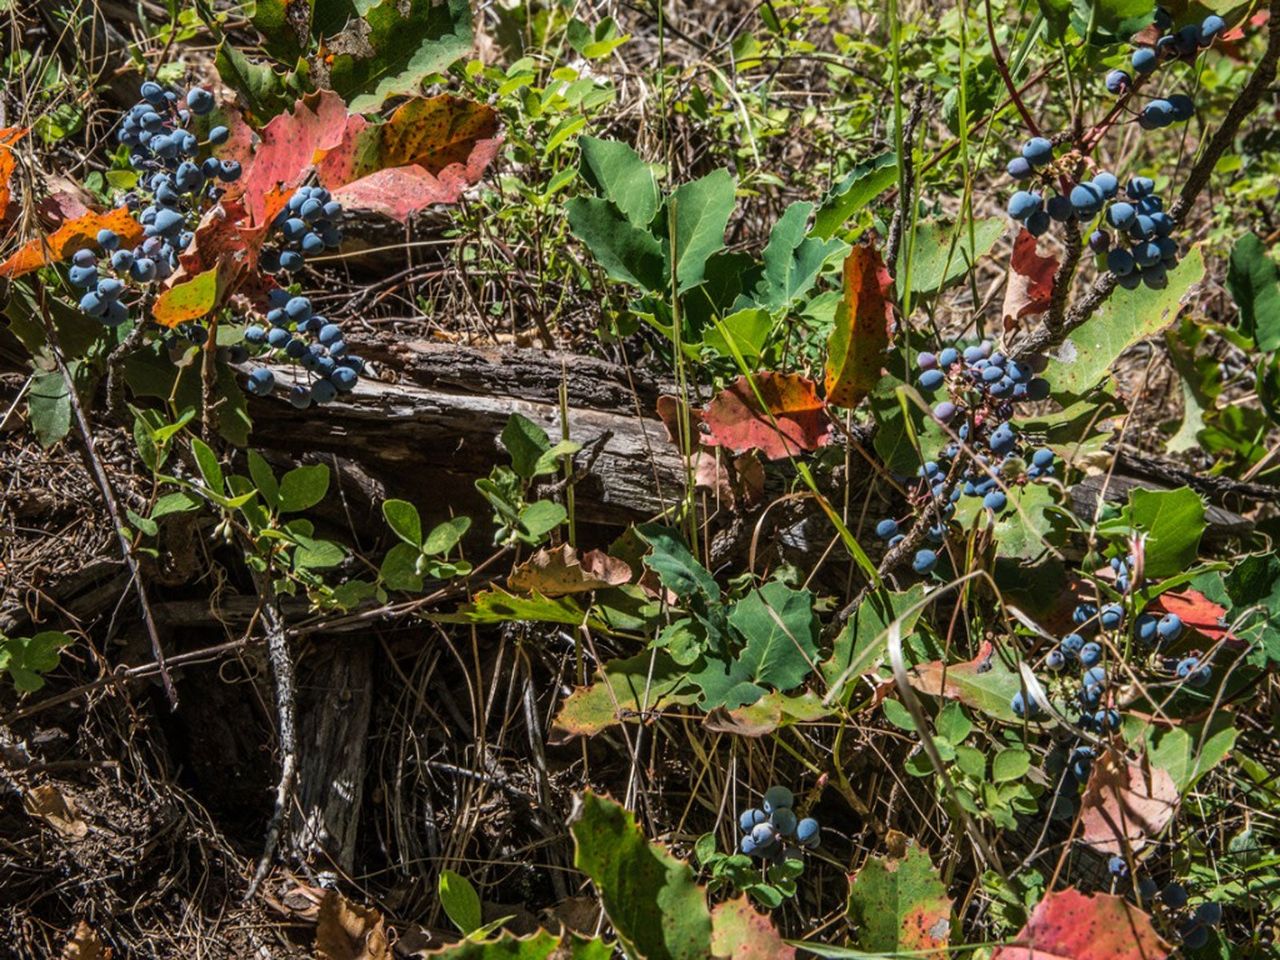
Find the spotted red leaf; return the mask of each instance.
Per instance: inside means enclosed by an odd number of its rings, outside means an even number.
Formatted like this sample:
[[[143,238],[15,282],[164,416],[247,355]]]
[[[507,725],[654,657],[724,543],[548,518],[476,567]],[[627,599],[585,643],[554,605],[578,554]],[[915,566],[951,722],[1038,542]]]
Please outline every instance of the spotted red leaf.
[[[1034,909],[1029,919],[1011,944],[997,947],[991,960],[1166,960],[1171,948],[1155,930],[1148,915],[1122,898],[1106,894],[1085,895],[1071,887],[1061,891],[1047,894]]]
[[[825,391],[828,402],[834,405],[852,408],[874,389],[882,374],[884,355],[890,343],[892,330],[891,306],[887,295],[893,281],[876,248],[867,243],[853,248],[843,265],[844,292],[828,342],[828,354],[825,372]]]
[[[703,422],[708,430],[710,444],[727,447],[735,453],[758,449],[767,459],[777,459],[816,449],[830,441],[828,418],[813,381],[798,375],[765,372],[741,377],[714,397],[703,412]]]
[[[1037,249],[1037,238],[1023,228],[1015,240],[1006,287],[1002,314],[1006,331],[1014,328],[1018,319],[1044,312],[1051,304],[1054,277],[1058,266],[1056,258],[1040,256]]]

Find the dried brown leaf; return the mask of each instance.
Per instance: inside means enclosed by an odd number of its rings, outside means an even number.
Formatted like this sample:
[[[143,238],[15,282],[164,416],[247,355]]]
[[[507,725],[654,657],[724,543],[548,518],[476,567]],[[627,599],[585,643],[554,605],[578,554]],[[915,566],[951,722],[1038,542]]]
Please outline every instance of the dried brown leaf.
[[[88,834],[88,825],[78,814],[72,801],[66,797],[53,785],[45,784],[34,788],[28,792],[23,802],[28,813],[43,820],[64,837],[77,840],[82,839]]]
[[[315,948],[318,960],[392,960],[393,953],[389,944],[383,916],[375,909],[354,904],[336,891],[328,890],[321,902],[317,924]]]

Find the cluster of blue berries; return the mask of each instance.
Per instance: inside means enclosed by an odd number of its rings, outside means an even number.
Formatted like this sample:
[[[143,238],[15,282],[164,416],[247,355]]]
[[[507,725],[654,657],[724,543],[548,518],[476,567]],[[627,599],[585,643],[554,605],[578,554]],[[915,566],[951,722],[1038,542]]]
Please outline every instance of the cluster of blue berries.
[[[940,501],[940,520],[925,533],[930,546],[918,550],[911,565],[917,574],[926,575],[934,569],[938,559],[935,547],[943,544],[955,506],[962,496],[981,497],[984,508],[998,514],[1008,505],[1004,486],[1054,476],[1054,453],[1048,448],[1026,449],[1011,422],[1016,402],[1043,400],[1050,394],[1048,382],[1035,375],[1030,364],[1009,359],[986,342],[962,348],[951,346],[936,353],[922,351],[916,358],[918,388],[932,396],[945,389],[947,397],[934,404],[932,413],[942,424],[962,419],[955,432],[961,443],[950,443],[940,452],[938,460],[924,463],[917,469],[916,507],[931,499]],[[885,518],[878,522],[874,532],[892,548],[904,539],[898,519]],[[962,457],[962,442],[970,452],[954,482],[949,484],[952,464]]]
[[[1207,15],[1201,22],[1188,24],[1171,33],[1173,18],[1164,8],[1158,8],[1155,15],[1155,25],[1160,34],[1152,46],[1143,46],[1134,51],[1130,59],[1132,73],[1117,69],[1110,71],[1104,79],[1105,88],[1114,95],[1120,96],[1130,93],[1135,87],[1134,77],[1145,78],[1154,73],[1160,65],[1177,60],[1193,60],[1200,50],[1208,48],[1227,28],[1224,19],[1216,14]],[[1139,113],[1139,123],[1147,130],[1190,118],[1193,107],[1188,97],[1170,97],[1166,99],[1153,100]]]
[[[195,86],[183,97],[150,80],[141,86],[142,99],[125,114],[116,138],[131,149],[130,164],[139,173],[138,190],[125,196],[125,203],[144,227],[144,241],[131,249],[122,248],[119,236],[108,228],[98,232],[96,239],[101,255],[86,247],[75,252],[68,275],[71,284],[85,291],[80,300],[81,311],[113,327],[126,321],[129,311],[124,299],[131,285],[144,285],[165,280],[179,267],[179,254],[189,246],[206,201],[216,201],[224,185],[240,178],[240,164],[211,157],[200,163],[195,162],[202,146],[226,142],[228,129],[214,126],[204,144],[187,127],[193,117],[206,115],[215,107],[211,92]],[[150,197],[144,208],[143,196]]]
[[[275,246],[264,249],[259,260],[259,265],[265,272],[274,273],[281,271],[292,273],[301,269],[307,256],[320,254],[327,249],[336,249],[341,243],[342,235],[337,223],[342,213],[341,203],[333,199],[329,191],[319,186],[302,186],[291,195],[285,208],[272,223],[270,237],[275,242]]]
[[[244,335],[246,343],[264,349],[263,353],[279,360],[287,359],[300,365],[308,374],[308,382],[293,384],[288,399],[296,408],[303,409],[314,403],[324,404],[334,400],[336,396],[353,390],[364,367],[363,359],[349,351],[340,326],[313,312],[310,300],[303,296],[292,296],[277,287],[270,294],[270,308],[266,316],[270,328],[255,324],[247,327]],[[274,373],[268,367],[257,367],[249,374],[246,387],[254,395],[268,395],[275,387]]]
[[[1158,906],[1163,914],[1170,920],[1177,923],[1179,935],[1187,949],[1195,950],[1207,945],[1210,928],[1217,926],[1222,920],[1222,905],[1212,901],[1202,902],[1191,911],[1187,911],[1189,896],[1187,889],[1178,881],[1171,881],[1162,888],[1152,878],[1142,878],[1137,885],[1142,904],[1149,907]],[[1122,857],[1113,856],[1108,863],[1109,872],[1118,878],[1128,877],[1127,865]]]
[[[753,808],[743,811],[739,818],[739,825],[743,835],[739,846],[744,854],[774,862],[799,858],[803,849],[814,849],[820,844],[820,826],[814,818],[798,818],[793,810],[794,796],[786,787],[774,785],[765,791],[760,808]]]
[[[1162,199],[1155,193],[1153,180],[1145,177],[1134,177],[1125,187],[1123,197],[1113,196],[1105,216],[1106,223],[1117,231],[1119,236],[1128,240],[1127,247],[1113,242],[1112,234],[1106,229],[1094,230],[1089,239],[1090,248],[1097,254],[1105,255],[1107,267],[1127,289],[1136,287],[1140,282],[1158,288],[1165,284],[1167,271],[1177,264],[1179,250],[1176,242],[1171,237],[1174,225],[1172,218],[1164,212]]]

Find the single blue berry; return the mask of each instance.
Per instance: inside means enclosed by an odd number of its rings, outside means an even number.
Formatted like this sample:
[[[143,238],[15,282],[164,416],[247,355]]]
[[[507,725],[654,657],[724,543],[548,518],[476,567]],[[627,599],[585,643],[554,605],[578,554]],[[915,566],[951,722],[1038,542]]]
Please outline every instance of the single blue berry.
[[[887,540],[897,534],[899,526],[896,520],[891,518],[885,518],[878,522],[875,529],[876,535],[881,539]]]
[[[932,571],[936,565],[937,561],[937,556],[935,552],[927,548],[921,548],[915,555],[912,566],[914,571],[918,574],[923,575]]]

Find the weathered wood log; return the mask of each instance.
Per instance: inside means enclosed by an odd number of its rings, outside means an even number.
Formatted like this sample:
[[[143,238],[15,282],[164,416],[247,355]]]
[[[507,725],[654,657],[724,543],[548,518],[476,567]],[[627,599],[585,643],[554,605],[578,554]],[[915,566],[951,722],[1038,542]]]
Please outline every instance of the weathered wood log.
[[[600,444],[589,474],[575,487],[575,510],[584,522],[617,525],[659,513],[679,500],[684,478],[680,459],[654,409],[661,387],[656,383],[603,360],[524,349],[476,349],[412,342],[381,352],[401,377],[395,384],[365,378],[344,401],[300,411],[273,397],[251,402],[255,445],[295,455],[331,454],[357,464],[387,485],[388,493],[415,501],[424,512],[466,511],[480,502],[473,482],[510,459],[497,440],[512,413],[519,413],[543,427],[554,442],[562,436],[560,401],[561,384],[566,392],[568,437],[586,447]],[[295,374],[291,367],[279,367],[276,381],[287,386]]]

